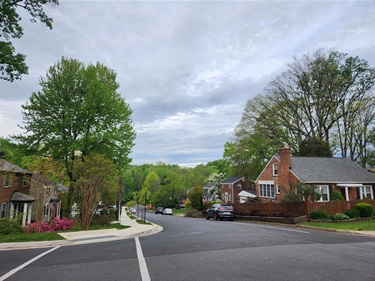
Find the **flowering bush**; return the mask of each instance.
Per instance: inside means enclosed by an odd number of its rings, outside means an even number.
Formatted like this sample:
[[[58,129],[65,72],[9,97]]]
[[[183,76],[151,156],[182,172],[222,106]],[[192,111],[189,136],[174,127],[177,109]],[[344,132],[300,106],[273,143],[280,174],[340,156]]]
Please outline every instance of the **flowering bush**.
[[[75,223],[74,219],[63,218],[61,219],[55,217],[51,222],[51,223],[54,227],[54,230],[66,230],[73,229],[74,227],[74,223]]]
[[[45,223],[38,222],[34,223],[30,223],[24,227],[24,232],[27,233],[49,232],[51,232],[61,230],[66,230],[73,229],[74,227],[74,219],[63,218],[61,219],[55,217],[54,219],[49,222],[43,222]]]

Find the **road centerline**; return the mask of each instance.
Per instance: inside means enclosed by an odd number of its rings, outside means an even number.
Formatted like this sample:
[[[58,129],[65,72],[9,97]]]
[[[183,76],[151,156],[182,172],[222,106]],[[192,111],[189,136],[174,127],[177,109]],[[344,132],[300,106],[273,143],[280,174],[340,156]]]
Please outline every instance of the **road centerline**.
[[[149,275],[149,274],[146,262],[144,257],[143,254],[142,248],[138,237],[135,237],[135,239],[137,255],[138,260],[141,274],[142,281],[150,281],[151,279]]]

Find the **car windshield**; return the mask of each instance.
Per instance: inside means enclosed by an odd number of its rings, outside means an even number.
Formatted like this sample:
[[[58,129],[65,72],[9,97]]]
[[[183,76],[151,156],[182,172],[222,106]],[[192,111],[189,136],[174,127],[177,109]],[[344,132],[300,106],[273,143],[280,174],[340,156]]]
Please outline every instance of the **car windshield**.
[[[228,210],[232,210],[234,208],[230,205],[222,205],[221,207],[224,209]]]

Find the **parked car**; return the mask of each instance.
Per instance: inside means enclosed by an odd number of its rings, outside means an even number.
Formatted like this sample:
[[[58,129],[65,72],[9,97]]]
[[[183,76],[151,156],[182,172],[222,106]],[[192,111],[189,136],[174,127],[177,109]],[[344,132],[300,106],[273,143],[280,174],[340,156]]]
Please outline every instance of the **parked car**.
[[[130,213],[132,214],[136,214],[136,208],[135,207],[131,207],[129,210]]]
[[[206,215],[206,219],[209,220],[210,218],[214,218],[216,220],[221,219],[219,220],[223,220],[225,218],[227,218],[232,221],[234,218],[234,211],[233,207],[229,204],[214,204],[207,210]]]
[[[155,210],[155,214],[160,214],[158,213],[163,214],[164,208],[165,207],[157,207]]]
[[[168,208],[165,208],[162,213],[164,215],[173,215],[172,209]]]

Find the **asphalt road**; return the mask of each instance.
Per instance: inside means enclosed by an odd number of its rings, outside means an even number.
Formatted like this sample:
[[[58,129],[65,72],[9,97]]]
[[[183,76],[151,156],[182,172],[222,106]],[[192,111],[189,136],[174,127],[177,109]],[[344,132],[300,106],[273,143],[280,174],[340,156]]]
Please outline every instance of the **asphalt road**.
[[[147,219],[162,226],[165,230],[155,235],[117,241],[51,248],[7,251],[0,252],[0,280],[101,280],[118,280],[139,281],[152,280],[169,281],[187,280],[191,281],[208,280],[224,280],[228,281],[239,280],[289,280],[293,281],[314,280],[344,281],[348,280],[375,281],[375,238],[282,226],[224,221],[219,221],[147,214]],[[22,268],[16,268],[41,254],[46,254]]]

